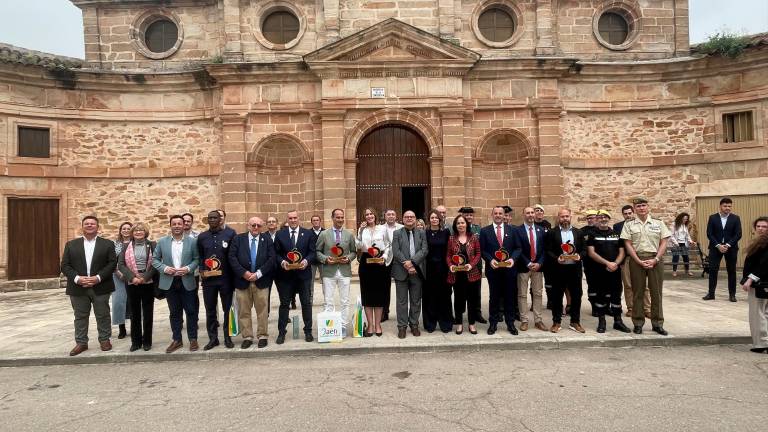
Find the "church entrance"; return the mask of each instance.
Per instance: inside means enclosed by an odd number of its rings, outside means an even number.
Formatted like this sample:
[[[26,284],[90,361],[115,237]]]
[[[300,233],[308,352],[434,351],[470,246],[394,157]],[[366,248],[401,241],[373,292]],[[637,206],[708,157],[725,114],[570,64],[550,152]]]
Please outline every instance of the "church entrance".
[[[358,213],[358,225],[365,207],[372,207],[380,213],[387,208],[395,208],[400,219],[404,210],[413,210],[418,218],[424,218],[430,206],[431,198],[431,182],[428,147],[419,134],[407,127],[399,125],[386,125],[374,129],[363,138],[357,149],[356,194],[356,202]]]

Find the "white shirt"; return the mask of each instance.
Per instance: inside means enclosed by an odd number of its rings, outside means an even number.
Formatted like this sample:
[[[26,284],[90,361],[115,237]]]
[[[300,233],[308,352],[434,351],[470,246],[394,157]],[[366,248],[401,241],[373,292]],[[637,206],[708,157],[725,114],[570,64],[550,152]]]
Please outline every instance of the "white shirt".
[[[504,235],[504,224],[498,224],[494,223],[494,228],[493,226],[494,232],[494,236],[495,236],[499,227],[501,228],[501,235],[502,241],[503,243]],[[468,228],[469,230],[469,227]]]
[[[177,240],[173,237],[171,238],[172,244],[172,257],[173,267],[178,269],[182,267],[182,262],[183,240],[183,236],[181,240]]]
[[[674,241],[678,244],[685,244],[686,248],[693,241],[686,226],[682,225],[675,230],[673,224],[672,230],[673,234],[672,234]]]
[[[728,218],[730,214],[726,214],[724,217],[721,213],[720,215],[721,223],[722,224],[722,228],[725,229],[725,228]]]
[[[249,258],[250,256],[250,246],[252,243],[255,238],[255,251],[256,257],[258,254],[259,244],[260,240],[260,236],[258,235],[254,237],[249,231],[249,236],[248,234],[249,240]],[[262,274],[261,270],[260,269],[256,271],[257,279],[257,280],[261,278]]]
[[[374,245],[382,250],[382,256],[387,260],[390,253],[390,243],[386,227],[382,225],[378,225],[371,229],[370,227],[360,228],[358,235],[358,247],[365,251]]]
[[[93,240],[89,240],[83,235],[84,245],[84,249],[86,264],[86,276],[91,276],[91,266],[94,252],[96,243],[97,236],[94,236]],[[79,279],[79,275],[74,278],[74,282],[77,283]],[[100,276],[96,275],[100,283],[101,281]]]

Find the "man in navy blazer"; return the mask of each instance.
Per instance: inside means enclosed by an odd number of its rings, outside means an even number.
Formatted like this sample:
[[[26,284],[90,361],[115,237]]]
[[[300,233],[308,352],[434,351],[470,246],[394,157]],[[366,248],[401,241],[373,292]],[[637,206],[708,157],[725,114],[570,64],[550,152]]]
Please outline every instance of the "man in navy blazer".
[[[520,244],[514,234],[512,226],[504,223],[504,211],[502,206],[495,206],[492,211],[493,223],[481,229],[480,234],[481,255],[486,264],[486,276],[488,280],[490,294],[489,307],[489,327],[487,332],[490,336],[497,331],[497,323],[501,320],[500,313],[501,298],[503,297],[504,305],[504,319],[511,334],[517,336],[518,332],[514,324],[517,307],[517,271],[514,266],[515,261],[521,256]],[[502,248],[508,252],[509,256],[504,262],[508,267],[500,266],[495,254]]]
[[[720,212],[710,215],[707,226],[707,236],[709,240],[709,256],[710,260],[709,273],[709,288],[708,293],[702,300],[714,300],[719,268],[722,259],[725,258],[728,281],[729,298],[730,302],[736,302],[736,265],[738,254],[738,244],[742,235],[742,231],[740,218],[732,212],[733,200],[726,196],[719,201]]]
[[[271,235],[267,232],[261,234],[261,227],[265,224],[259,217],[251,217],[247,224],[248,232],[237,235],[232,242],[229,249],[229,264],[234,274],[234,283],[236,290],[236,299],[238,307],[238,321],[243,341],[241,348],[246,349],[253,345],[253,331],[251,315],[251,308],[256,308],[258,348],[267,347],[268,329],[269,296],[275,269],[275,254]]]
[[[518,307],[521,323],[520,330],[524,331],[528,330],[528,306],[527,299],[529,287],[529,282],[532,295],[534,322],[537,329],[544,331],[548,330],[543,323],[543,310],[542,306],[544,278],[542,272],[545,254],[545,229],[535,224],[535,211],[533,207],[526,207],[523,211],[524,223],[520,226],[515,228],[514,232],[521,247],[521,257],[516,261],[518,292]]]
[[[310,290],[313,286],[312,274],[310,263],[315,261],[316,247],[315,236],[312,230],[306,229],[299,226],[298,211],[292,210],[287,213],[288,227],[279,231],[275,237],[274,245],[278,267],[276,282],[280,300],[277,344],[284,343],[291,299],[298,293],[301,304],[302,314],[304,325],[305,340],[311,343],[314,339],[312,333],[312,310]],[[301,254],[300,268],[291,269],[287,266],[292,262],[287,254],[295,250]]]

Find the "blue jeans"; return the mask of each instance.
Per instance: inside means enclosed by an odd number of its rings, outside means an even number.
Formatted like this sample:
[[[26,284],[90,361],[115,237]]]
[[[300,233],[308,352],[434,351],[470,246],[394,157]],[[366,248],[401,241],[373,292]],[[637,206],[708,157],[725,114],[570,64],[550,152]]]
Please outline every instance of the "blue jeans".
[[[682,256],[684,264],[685,270],[687,273],[690,269],[689,260],[689,250],[685,243],[679,243],[677,248],[672,248],[672,267],[673,271],[677,271],[677,269],[680,256]]]
[[[115,287],[115,290],[112,294],[112,305],[111,309],[112,315],[112,325],[124,325],[126,320],[127,294],[125,282],[123,281],[113,274],[113,279]]]
[[[196,289],[190,291],[185,289],[183,285],[180,277],[175,277],[166,295],[166,298],[169,309],[169,316],[173,340],[181,343],[182,339],[181,331],[183,324],[182,311],[186,314],[187,335],[189,340],[197,340],[198,324],[199,300]]]

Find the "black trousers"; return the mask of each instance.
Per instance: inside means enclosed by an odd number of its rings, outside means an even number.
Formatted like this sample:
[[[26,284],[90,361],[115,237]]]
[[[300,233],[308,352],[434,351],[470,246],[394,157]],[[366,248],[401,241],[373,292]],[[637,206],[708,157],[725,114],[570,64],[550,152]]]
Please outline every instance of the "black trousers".
[[[218,318],[218,299],[221,298],[222,308],[224,313],[223,326],[224,328],[223,333],[225,337],[229,337],[229,312],[232,305],[234,289],[233,287],[213,286],[203,286],[203,297],[206,313],[206,328],[209,340],[214,340],[218,338],[218,328],[220,325]]]
[[[154,302],[154,283],[150,283],[139,285],[126,285],[128,299],[128,303],[133,313],[130,328],[132,345],[152,344]]]
[[[387,268],[387,272],[390,283],[387,287],[385,291],[385,305],[383,309],[383,314],[388,315],[390,311],[391,293],[392,288],[391,287],[391,279],[392,281],[391,272],[392,266],[391,264],[385,268]]]
[[[594,298],[594,308],[598,316],[602,316],[609,315],[615,317],[621,317],[622,311],[622,305],[621,301],[623,288],[621,277],[621,270],[620,266],[615,272],[610,272],[603,268],[592,268],[593,274],[593,280],[596,290]]]
[[[562,319],[563,301],[563,297],[566,289],[568,289],[571,295],[570,319],[572,323],[580,323],[580,317],[581,299],[583,294],[582,287],[582,270],[580,265],[576,264],[554,264],[555,268],[551,272],[553,298],[552,307],[553,323],[561,323]]]
[[[514,326],[515,316],[518,311],[517,300],[517,271],[513,268],[500,268],[495,270],[489,269],[486,273],[489,286],[489,320],[491,324],[495,324],[501,321],[501,306],[503,300],[503,315],[508,327]]]
[[[470,282],[467,277],[466,273],[457,272],[456,277],[456,282],[453,286],[454,298],[454,324],[459,325],[463,324],[463,315],[466,310],[468,322],[472,326],[480,315],[476,312],[480,307],[480,303],[478,293],[480,293],[482,279],[474,282]]]
[[[446,265],[443,263],[431,263],[427,262],[427,276],[422,291],[422,316],[424,329],[428,331],[434,331],[439,324],[441,330],[448,331],[452,328],[453,320],[451,301],[451,289],[446,280],[447,276]]]
[[[310,290],[313,283],[312,279],[303,280],[298,278],[289,278],[291,279],[276,280],[277,289],[280,301],[278,320],[278,333],[285,334],[288,321],[291,300],[298,294],[301,305],[302,317],[304,324],[304,334],[312,334],[312,305],[310,299]]]
[[[596,305],[599,287],[598,286],[598,282],[596,277],[596,273],[599,269],[596,264],[590,258],[585,258],[583,261],[583,270],[587,285],[587,297],[592,309],[592,315],[595,315],[597,306]]]
[[[717,279],[721,261],[724,257],[725,259],[727,274],[729,295],[736,295],[736,266],[738,253],[738,249],[731,248],[724,254],[715,248],[710,248],[709,251],[710,264],[709,269],[709,294],[714,296],[717,284]]]

